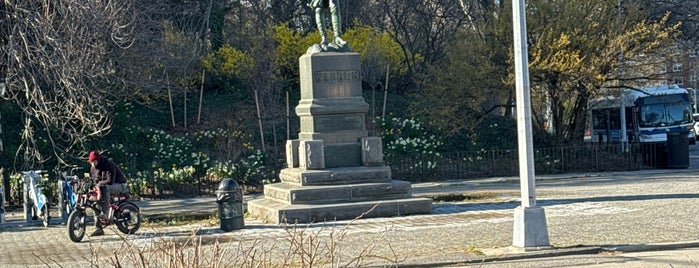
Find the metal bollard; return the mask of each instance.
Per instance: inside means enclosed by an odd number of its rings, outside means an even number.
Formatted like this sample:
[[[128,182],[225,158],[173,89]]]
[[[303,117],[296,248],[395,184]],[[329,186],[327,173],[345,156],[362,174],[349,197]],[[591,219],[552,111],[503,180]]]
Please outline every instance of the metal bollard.
[[[5,210],[4,205],[5,199],[4,194],[4,190],[2,185],[0,185],[0,224],[5,223]]]
[[[220,182],[218,190],[216,192],[219,211],[220,227],[222,230],[227,232],[244,228],[244,213],[242,205],[243,199],[242,189],[238,185],[233,179],[226,178]]]
[[[23,180],[24,184],[23,189],[23,206],[24,218],[26,222],[30,222],[31,220],[31,212],[29,192],[30,191],[29,186],[29,180],[30,180],[29,176],[23,175]]]
[[[59,215],[63,220],[67,220],[68,216],[66,212],[66,209],[64,197],[63,193],[64,189],[63,190],[64,185],[63,180],[59,179],[57,188],[58,190],[58,209]]]

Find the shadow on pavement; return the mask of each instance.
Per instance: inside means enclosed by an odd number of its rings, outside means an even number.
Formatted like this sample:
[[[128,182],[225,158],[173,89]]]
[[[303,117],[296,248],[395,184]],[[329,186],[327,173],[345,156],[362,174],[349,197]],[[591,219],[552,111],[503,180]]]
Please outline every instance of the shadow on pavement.
[[[585,198],[559,199],[537,200],[537,205],[543,207],[557,205],[564,205],[577,203],[594,202],[636,201],[666,199],[694,199],[699,198],[699,194],[659,194],[655,195],[640,195],[618,196],[605,196]],[[433,210],[433,214],[450,214],[471,211],[504,210],[513,209],[521,205],[521,201],[509,201],[505,202],[479,203],[456,204],[452,203],[440,203],[434,204]]]

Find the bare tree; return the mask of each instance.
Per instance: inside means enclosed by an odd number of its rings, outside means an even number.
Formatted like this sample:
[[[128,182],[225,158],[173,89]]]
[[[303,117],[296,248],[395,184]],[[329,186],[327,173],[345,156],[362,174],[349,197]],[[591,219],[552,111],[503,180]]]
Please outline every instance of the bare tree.
[[[445,50],[456,34],[466,21],[462,8],[457,0],[434,0],[426,1],[404,0],[381,0],[377,3],[386,24],[385,29],[400,45],[405,56],[408,75],[414,78],[425,71],[431,65],[444,58],[446,54]]]
[[[699,3],[696,1],[685,1],[663,0],[645,0],[640,2],[642,2],[648,11],[651,19],[655,20],[659,20],[669,13],[669,23],[673,24],[677,23],[681,23],[680,28],[682,34],[680,39],[684,45],[688,45],[690,49],[696,49],[699,44],[699,15]],[[619,3],[622,4],[629,1],[627,0],[619,0]]]
[[[67,1],[4,0],[0,18],[0,35],[4,36],[1,55],[6,65],[6,90],[2,97],[15,102],[23,111],[25,118],[23,140],[18,152],[23,158],[23,167],[34,167],[54,156],[59,163],[82,154],[84,143],[91,138],[101,136],[108,132],[111,126],[109,111],[112,104],[112,94],[121,84],[115,76],[114,62],[107,56],[112,51],[128,47],[132,41],[130,34],[133,24],[132,1]],[[39,150],[39,146],[49,146],[52,156],[47,156]]]
[[[139,3],[138,9],[134,10],[135,16],[133,32],[136,39],[131,48],[123,51],[112,59],[119,64],[118,72],[124,77],[127,86],[140,90],[131,99],[160,112],[169,111],[174,129],[179,121],[182,127],[188,128],[188,115],[187,108],[190,97],[201,96],[193,91],[201,81],[201,58],[209,49],[211,34],[218,35],[215,31],[210,32],[210,20],[214,7],[221,9],[219,0],[201,0],[197,1],[173,2],[169,1],[148,1]],[[175,103],[181,104],[180,108],[175,108]]]

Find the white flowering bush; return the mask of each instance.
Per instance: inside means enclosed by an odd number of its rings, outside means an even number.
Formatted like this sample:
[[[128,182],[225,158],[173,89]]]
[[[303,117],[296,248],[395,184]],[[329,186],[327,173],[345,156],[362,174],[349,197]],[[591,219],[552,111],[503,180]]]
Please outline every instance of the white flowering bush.
[[[147,132],[146,137],[150,142],[150,146],[148,149],[148,153],[155,165],[166,168],[171,167],[175,169],[194,160],[190,159],[192,150],[192,145],[188,139],[180,137],[175,137],[161,130],[151,129]]]
[[[274,181],[274,171],[269,169],[265,165],[265,155],[261,150],[256,150],[255,153],[243,158],[236,162],[228,161],[216,161],[207,172],[207,177],[215,179],[233,178],[244,184],[258,181],[264,184],[269,183]]]
[[[136,171],[138,172],[133,173],[127,181],[127,186],[131,194],[132,193],[139,194],[147,192],[148,188],[152,185],[149,183],[153,177],[152,173],[148,172],[140,171]]]
[[[220,180],[226,178],[235,178],[237,169],[235,163],[229,160],[225,161],[214,161],[211,167],[207,171],[207,176],[211,179],[218,179]]]
[[[156,178],[163,184],[167,186],[171,189],[174,189],[181,185],[186,185],[193,180],[192,179],[195,169],[190,166],[184,166],[186,167],[173,168],[169,170],[159,169],[155,172],[155,175],[160,176]]]
[[[275,181],[274,171],[268,169],[265,165],[266,160],[266,156],[261,150],[257,150],[252,154],[244,158],[240,159],[238,166],[241,175],[240,179],[245,183],[250,181],[254,178],[260,178],[262,184],[270,183]]]
[[[389,159],[404,156],[416,157],[416,161],[413,161],[412,166],[408,169],[420,169],[429,171],[436,168],[441,157],[440,150],[443,144],[436,136],[429,133],[423,123],[414,118],[406,119],[393,117],[379,122],[382,129],[381,134],[384,146],[384,152]]]
[[[151,192],[159,193],[163,190],[174,190],[183,185],[188,185],[201,182],[204,178],[209,181],[215,181],[225,178],[232,178],[243,184],[249,183],[257,185],[274,180],[274,172],[266,167],[264,153],[258,150],[254,150],[253,146],[245,140],[246,135],[235,131],[230,133],[223,129],[200,131],[179,137],[169,134],[162,130],[134,127],[130,127],[123,130],[124,134],[124,143],[114,143],[109,147],[110,155],[120,164],[129,177],[128,186],[132,193],[137,194]],[[227,151],[216,153],[217,158],[212,158],[208,152],[217,150]]]

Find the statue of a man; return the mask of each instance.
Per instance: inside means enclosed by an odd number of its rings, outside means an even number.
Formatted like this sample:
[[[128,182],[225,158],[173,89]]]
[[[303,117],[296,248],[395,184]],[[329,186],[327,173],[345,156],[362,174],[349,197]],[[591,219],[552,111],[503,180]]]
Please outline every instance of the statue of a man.
[[[338,45],[342,46],[346,43],[341,37],[341,22],[339,14],[339,0],[310,0],[309,6],[314,9],[315,13],[315,20],[321,36],[321,44],[326,45],[328,44],[326,33],[325,18],[326,20],[324,9],[330,11],[333,30],[334,37],[333,42]]]

